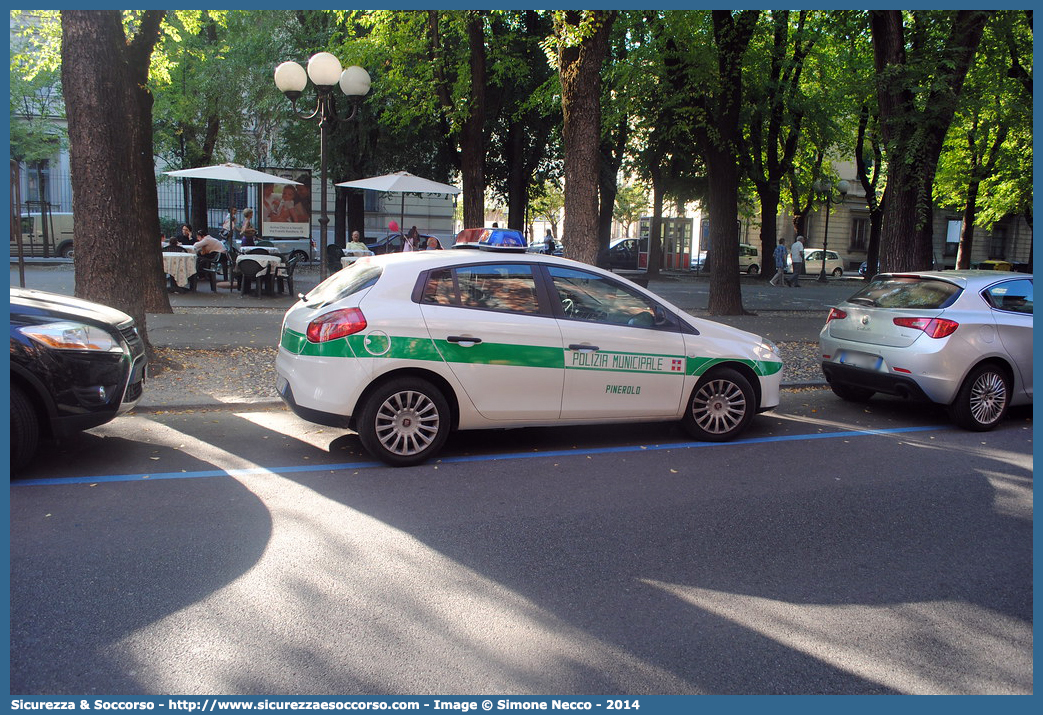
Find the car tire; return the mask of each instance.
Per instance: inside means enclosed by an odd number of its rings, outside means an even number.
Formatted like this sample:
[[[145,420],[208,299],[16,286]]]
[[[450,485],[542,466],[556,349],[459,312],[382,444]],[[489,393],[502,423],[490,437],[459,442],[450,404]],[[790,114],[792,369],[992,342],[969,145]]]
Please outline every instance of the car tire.
[[[72,259],[74,256],[74,244],[71,242],[67,242],[60,245],[57,250],[59,257],[67,259]]]
[[[747,270],[747,274],[753,276],[758,275],[760,271],[759,266],[755,265],[750,265]]]
[[[442,392],[428,381],[418,378],[396,378],[379,387],[367,397],[356,426],[362,444],[369,453],[390,466],[413,466],[424,462],[437,453],[445,443],[450,429],[450,412],[448,403]]]
[[[830,388],[836,396],[846,401],[860,403],[866,402],[873,397],[875,391],[870,389],[839,383],[830,383]]]
[[[11,385],[11,466],[13,470],[17,470],[29,462],[36,452],[39,443],[40,429],[39,419],[31,401],[22,389],[16,385]]]
[[[735,369],[721,367],[711,371],[700,379],[689,398],[682,424],[688,433],[697,439],[704,441],[722,442],[731,440],[743,432],[756,412],[757,407],[755,393],[749,381]]]
[[[987,431],[995,427],[1006,415],[1010,402],[1011,380],[1005,371],[997,364],[984,364],[976,367],[968,374],[949,409],[950,416],[957,425],[970,431]]]
[[[305,262],[309,261],[309,255],[304,251],[299,249],[293,251],[290,255],[290,259],[298,258],[301,262]]]
[[[843,269],[838,267],[839,268],[835,268],[832,272],[833,277],[837,278],[841,278],[843,275]]]

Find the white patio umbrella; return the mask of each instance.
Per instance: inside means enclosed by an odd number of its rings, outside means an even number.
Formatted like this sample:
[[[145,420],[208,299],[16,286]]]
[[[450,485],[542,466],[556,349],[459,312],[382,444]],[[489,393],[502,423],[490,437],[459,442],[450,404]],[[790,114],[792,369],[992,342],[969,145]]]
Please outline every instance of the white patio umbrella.
[[[400,217],[400,231],[405,235],[404,218],[404,198],[406,193],[425,193],[458,194],[462,191],[454,186],[416,176],[408,172],[400,171],[392,174],[339,183],[335,186],[350,188],[358,188],[386,192],[397,192],[401,194]]]
[[[275,183],[297,185],[301,185],[301,182],[251,169],[235,163],[224,163],[216,165],[164,172],[168,175],[178,177],[207,179],[245,183]]]
[[[302,185],[301,182],[248,168],[236,163],[227,162],[222,164],[164,172],[168,175],[183,178],[196,178],[221,181],[256,184],[257,183],[268,183]],[[229,189],[229,204],[231,200],[231,189]],[[233,236],[229,233],[230,242]]]

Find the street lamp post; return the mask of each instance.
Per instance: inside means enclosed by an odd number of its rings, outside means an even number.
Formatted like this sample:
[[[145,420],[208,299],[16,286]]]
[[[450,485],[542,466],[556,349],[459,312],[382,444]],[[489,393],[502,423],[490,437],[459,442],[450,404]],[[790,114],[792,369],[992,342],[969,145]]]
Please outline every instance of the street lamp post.
[[[831,208],[834,203],[843,203],[850,188],[849,182],[841,180],[834,186],[839,194],[839,200],[834,199],[833,189],[834,185],[832,181],[827,179],[822,179],[815,182],[814,188],[817,193],[824,194],[827,207],[822,253],[822,263],[818,282],[827,282],[826,271],[826,266],[828,243],[828,233]]]
[[[333,87],[339,85],[343,93],[352,99],[352,112],[344,119],[349,122],[357,117],[359,101],[369,92],[371,84],[370,76],[366,70],[357,66],[351,66],[343,70],[340,62],[332,53],[320,52],[310,57],[306,70],[295,62],[285,62],[276,67],[274,78],[276,86],[293,103],[293,111],[298,118],[306,120],[317,119],[320,130],[320,176],[321,188],[320,211],[320,281],[327,277],[326,253],[327,249],[327,230],[329,219],[327,209],[327,140],[330,122],[337,119],[333,98]],[[315,108],[310,113],[297,110],[297,103],[306,87],[309,78],[315,86],[317,98]]]

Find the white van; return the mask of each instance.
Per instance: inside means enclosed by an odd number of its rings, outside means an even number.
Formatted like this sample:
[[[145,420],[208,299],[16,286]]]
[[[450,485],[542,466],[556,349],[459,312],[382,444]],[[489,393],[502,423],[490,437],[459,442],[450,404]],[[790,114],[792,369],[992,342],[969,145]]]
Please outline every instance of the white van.
[[[43,217],[39,214],[21,216],[22,255],[28,257],[39,257],[43,256],[73,258],[73,214],[55,212],[48,215],[47,233],[49,249],[45,254]],[[11,256],[18,256],[17,238],[11,237]]]
[[[750,275],[758,275],[761,269],[760,252],[759,247],[748,244],[739,244],[739,266],[740,270]]]

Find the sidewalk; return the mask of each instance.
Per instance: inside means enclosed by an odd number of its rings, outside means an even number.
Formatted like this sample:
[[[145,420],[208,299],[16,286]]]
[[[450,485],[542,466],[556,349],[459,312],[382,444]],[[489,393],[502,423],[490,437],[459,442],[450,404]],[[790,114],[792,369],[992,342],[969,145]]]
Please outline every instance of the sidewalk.
[[[147,314],[146,329],[159,359],[181,369],[167,369],[149,380],[137,412],[160,412],[170,409],[225,409],[249,405],[257,409],[283,406],[275,392],[274,363],[283,314],[296,300],[295,296],[256,297],[219,287],[215,293],[203,285],[196,292],[170,294],[174,314]],[[685,273],[668,273],[649,281],[649,289],[693,315],[704,317],[760,335],[784,346],[790,385],[821,384],[814,346],[829,308],[858,290],[859,279],[831,279],[821,284],[813,277],[806,278],[799,289],[772,286],[763,281],[745,276],[741,278],[744,308],[757,315],[708,316],[709,278]],[[26,265],[26,287],[71,295],[74,289],[72,264],[51,263]],[[306,292],[319,283],[319,265],[300,267],[295,278],[295,292]],[[19,284],[17,265],[11,265],[11,286]]]

